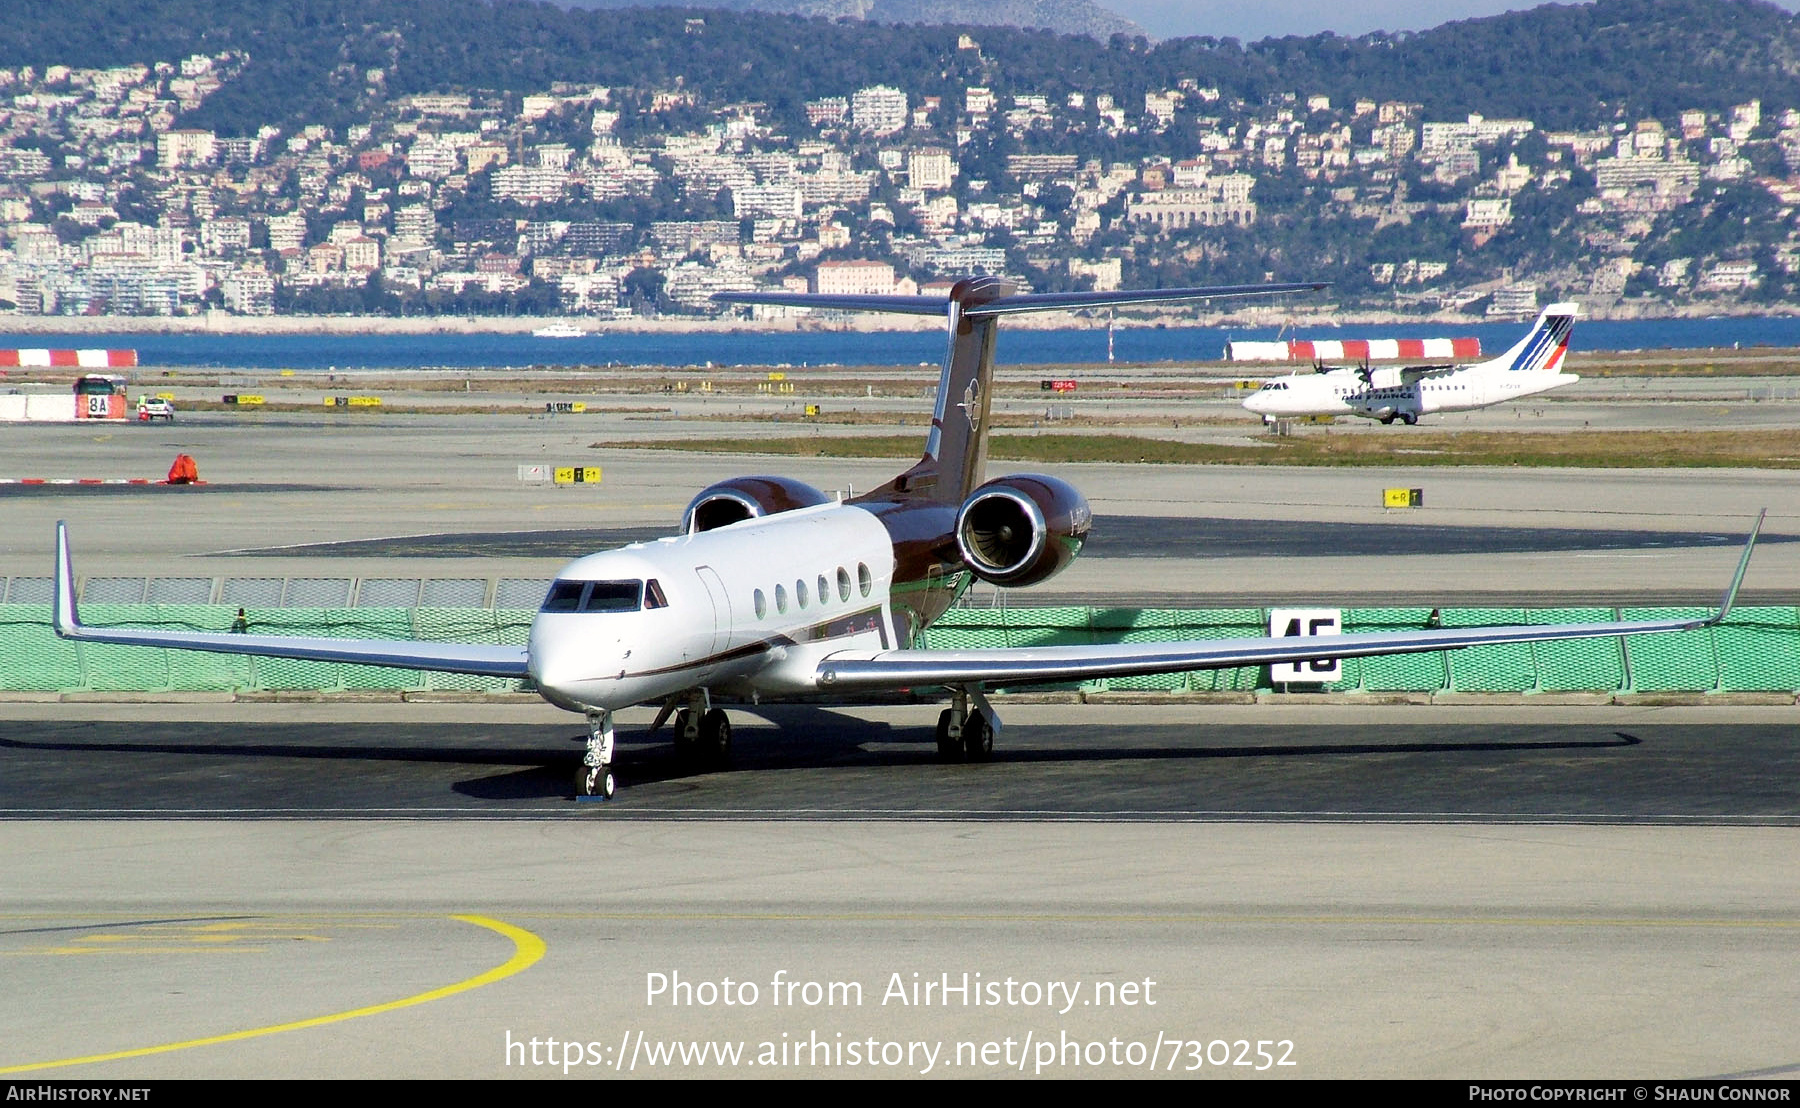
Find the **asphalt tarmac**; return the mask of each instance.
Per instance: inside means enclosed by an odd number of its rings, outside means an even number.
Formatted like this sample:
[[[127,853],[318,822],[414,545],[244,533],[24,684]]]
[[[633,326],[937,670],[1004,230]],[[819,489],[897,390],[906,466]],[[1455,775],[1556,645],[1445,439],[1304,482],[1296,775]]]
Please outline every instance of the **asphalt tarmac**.
[[[208,486],[190,491],[120,486],[0,486],[39,491],[1,493],[0,574],[47,576],[53,524],[68,519],[78,573],[108,576],[408,576],[549,578],[587,543],[671,533],[693,495],[714,481],[748,473],[784,472],[828,492],[867,490],[892,476],[905,459],[846,461],[597,449],[605,424],[566,417],[385,415],[367,424],[319,419],[268,425],[229,419],[140,427],[30,426],[0,434],[0,476],[103,479],[161,475],[177,451],[194,455]],[[1800,532],[1800,486],[1787,471],[1718,470],[1302,469],[1247,467],[1071,465],[1048,468],[1086,493],[1100,522],[1090,549],[1060,577],[1009,598],[1015,604],[1107,603],[1107,597],[1154,606],[1238,607],[1288,600],[1454,604],[1467,597],[1510,594],[1514,604],[1579,603],[1596,595],[1682,603],[1718,596],[1736,561],[1728,549],[1762,508],[1770,509],[1766,543],[1746,583],[1747,597],[1768,604],[1800,578],[1800,544],[1779,541]],[[519,481],[520,465],[599,464],[604,479],[590,486],[543,486]],[[1384,488],[1423,488],[1425,508],[1398,511],[1382,508]]]
[[[697,767],[675,756],[668,730],[649,734],[650,710],[621,715],[618,797],[609,805],[569,800],[585,733],[578,717],[537,705],[90,704],[2,705],[0,816],[8,818],[334,818],[519,819],[1090,820],[1527,821],[1800,825],[1800,745],[1794,742],[1792,707],[1665,708],[1533,705],[1527,701],[1488,707],[1000,703],[1004,733],[989,764],[939,763],[932,729],[940,704],[734,706],[734,754],[730,770]]]
[[[937,765],[916,707],[766,713],[780,732],[740,715],[737,770],[688,773],[662,749],[627,738],[620,799],[585,805],[551,796],[574,760],[569,721],[545,709],[451,705],[5,705],[7,821],[0,823],[0,950],[9,994],[33,1001],[0,1008],[0,1077],[19,1080],[301,1076],[466,1077],[1429,1077],[1789,1080],[1800,1071],[1791,1025],[1800,987],[1790,969],[1800,914],[1792,708],[1333,708],[1014,705],[995,763]]]
[[[617,801],[566,800],[581,724],[542,704],[85,703],[0,703],[0,977],[25,1004],[0,1005],[0,1077],[1061,1076],[1786,1078],[1800,1074],[1793,950],[1800,919],[1794,707],[1131,705],[1011,704],[992,764],[939,764],[930,738],[935,705],[736,707],[735,769],[684,767],[641,712],[624,719]],[[189,494],[38,492],[0,502],[0,574],[46,574],[54,520],[70,519],[78,571],[102,574],[551,576],[571,543],[670,529],[693,492],[726,475],[777,470],[834,491],[872,488],[899,463],[634,453],[621,445],[656,424],[485,415],[250,421],[221,416],[149,428],[26,428],[0,437],[0,476],[157,477],[184,450],[214,485]],[[1186,601],[1200,607],[1305,598],[1443,603],[1474,594],[1537,604],[1718,595],[1750,517],[1767,505],[1774,539],[1800,534],[1800,494],[1790,473],[1757,471],[1247,470],[1213,467],[1057,466],[1115,526],[1063,577],[1010,603]],[[1759,551],[1745,589],[1761,602],[1794,603],[1800,544],[1774,540]],[[521,484],[518,465],[598,463],[604,482],[570,489]],[[1379,493],[1387,486],[1425,487],[1427,508],[1388,514]],[[1510,417],[1579,427],[1568,407]],[[1619,418],[1670,418],[1654,404]]]

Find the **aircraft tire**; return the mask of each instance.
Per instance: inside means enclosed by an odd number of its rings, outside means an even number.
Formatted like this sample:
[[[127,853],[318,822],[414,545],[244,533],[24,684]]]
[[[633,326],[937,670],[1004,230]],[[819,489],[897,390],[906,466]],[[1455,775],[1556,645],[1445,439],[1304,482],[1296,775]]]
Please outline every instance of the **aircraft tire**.
[[[986,761],[991,758],[993,747],[993,730],[983,714],[978,711],[970,713],[963,730],[962,741],[965,757],[970,762]]]
[[[715,764],[722,765],[729,763],[731,753],[731,726],[727,714],[721,709],[712,709],[702,718],[700,744],[708,759]]]
[[[615,795],[616,785],[614,777],[609,767],[599,766],[589,766],[584,764],[578,767],[575,784],[575,792],[578,797],[586,797],[599,796],[609,800]]]
[[[946,708],[941,712],[936,725],[936,737],[938,757],[942,761],[957,761],[961,759],[962,753],[961,742],[950,737],[950,728],[954,714],[952,709]]]

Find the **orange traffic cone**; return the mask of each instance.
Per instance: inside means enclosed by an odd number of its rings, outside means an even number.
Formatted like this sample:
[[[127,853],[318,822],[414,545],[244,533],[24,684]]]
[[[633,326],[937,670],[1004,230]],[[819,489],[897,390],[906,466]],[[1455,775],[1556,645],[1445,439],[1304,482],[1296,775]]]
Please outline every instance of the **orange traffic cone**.
[[[183,453],[178,454],[168,473],[166,484],[176,485],[191,484],[198,481],[197,465],[190,455]]]

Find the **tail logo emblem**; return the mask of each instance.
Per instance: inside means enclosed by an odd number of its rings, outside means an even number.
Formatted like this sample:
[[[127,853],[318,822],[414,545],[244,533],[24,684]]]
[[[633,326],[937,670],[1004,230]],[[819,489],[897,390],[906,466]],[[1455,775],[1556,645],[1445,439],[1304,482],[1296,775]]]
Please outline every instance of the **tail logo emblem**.
[[[979,430],[980,416],[977,402],[980,394],[979,379],[972,378],[964,391],[961,405],[971,431]]]

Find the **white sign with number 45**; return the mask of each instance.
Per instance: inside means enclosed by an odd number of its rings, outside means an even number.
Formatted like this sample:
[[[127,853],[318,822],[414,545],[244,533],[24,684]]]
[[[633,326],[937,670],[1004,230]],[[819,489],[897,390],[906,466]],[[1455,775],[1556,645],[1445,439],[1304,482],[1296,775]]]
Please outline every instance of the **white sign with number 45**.
[[[1342,632],[1341,609],[1270,609],[1269,632],[1270,637],[1298,637],[1335,636]],[[1335,658],[1317,658],[1288,663],[1270,664],[1271,683],[1331,683],[1340,679],[1340,661]]]

